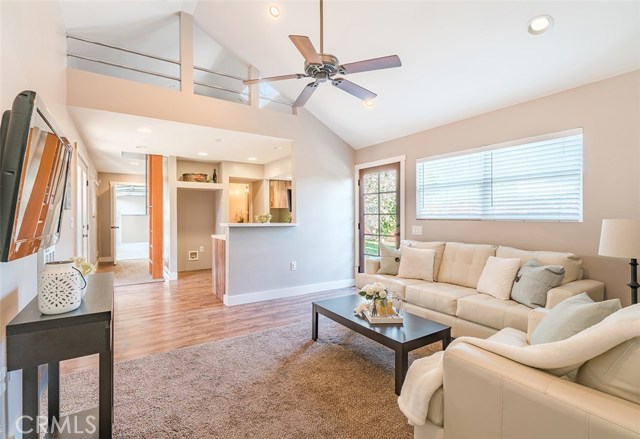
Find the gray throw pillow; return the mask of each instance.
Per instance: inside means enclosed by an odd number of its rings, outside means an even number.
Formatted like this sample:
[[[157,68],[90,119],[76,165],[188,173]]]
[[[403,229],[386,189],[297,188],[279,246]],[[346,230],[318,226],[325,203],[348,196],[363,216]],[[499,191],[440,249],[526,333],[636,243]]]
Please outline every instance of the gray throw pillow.
[[[611,314],[621,309],[619,298],[600,302],[594,302],[585,292],[564,300],[551,309],[540,322],[532,334],[531,339],[531,345],[554,342],[566,339],[598,323]]]
[[[514,282],[511,293],[511,299],[532,308],[546,306],[547,294],[549,290],[560,285],[564,277],[565,269],[560,265],[548,265],[542,266],[536,259],[531,259],[524,264],[520,269]]]
[[[397,275],[400,263],[400,258],[401,254],[400,250],[386,245],[381,245],[380,248],[380,267],[376,274]]]

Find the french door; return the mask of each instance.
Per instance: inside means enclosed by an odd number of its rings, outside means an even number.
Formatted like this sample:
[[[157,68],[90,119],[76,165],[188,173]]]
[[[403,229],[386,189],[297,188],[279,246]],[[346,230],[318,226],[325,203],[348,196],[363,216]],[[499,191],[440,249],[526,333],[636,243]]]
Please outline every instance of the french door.
[[[359,221],[358,225],[359,239],[359,261],[358,272],[364,272],[364,258],[380,255],[380,246],[385,245],[395,248],[399,248],[400,240],[400,162],[369,168],[361,169],[358,182],[359,188]]]

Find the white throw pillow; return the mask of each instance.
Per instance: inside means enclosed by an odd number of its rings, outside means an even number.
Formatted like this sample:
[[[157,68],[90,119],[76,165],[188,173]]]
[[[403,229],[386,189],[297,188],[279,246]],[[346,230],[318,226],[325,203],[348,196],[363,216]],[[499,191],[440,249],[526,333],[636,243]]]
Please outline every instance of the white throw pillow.
[[[433,281],[433,273],[435,257],[435,250],[431,249],[424,249],[408,247],[402,247],[402,255],[398,271],[398,277],[406,278],[419,279],[430,281]]]
[[[515,278],[520,268],[520,258],[502,258],[490,256],[487,261],[478,282],[477,287],[477,292],[488,294],[499,299],[508,300],[510,295]]]

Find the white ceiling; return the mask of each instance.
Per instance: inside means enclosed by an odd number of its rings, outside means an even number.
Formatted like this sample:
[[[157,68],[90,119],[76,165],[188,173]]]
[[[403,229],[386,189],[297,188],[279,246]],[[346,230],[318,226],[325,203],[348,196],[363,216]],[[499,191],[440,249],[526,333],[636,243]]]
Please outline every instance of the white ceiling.
[[[168,156],[175,156],[196,161],[230,161],[259,164],[265,164],[291,156],[291,141],[289,140],[175,122],[130,115],[76,107],[69,107],[70,114],[82,137],[90,146],[92,157],[99,171],[121,173],[144,173],[144,161],[120,157],[122,152],[137,153],[150,153]],[[208,153],[204,157],[198,153]],[[247,160],[253,156],[255,161]]]
[[[359,100],[327,84],[316,91],[305,108],[356,149],[364,147],[514,104],[550,94],[640,68],[640,1],[418,1],[325,0],[325,52],[334,54],[344,63],[398,53],[404,65],[400,68],[348,75],[348,79],[379,94],[373,108],[365,108]],[[121,45],[145,37],[145,30],[151,22],[165,19],[181,9],[193,13],[195,22],[224,47],[246,63],[254,65],[266,76],[303,72],[303,59],[288,38],[289,34],[308,35],[319,50],[319,7],[317,1],[295,0],[277,0],[283,14],[276,20],[267,15],[268,0],[200,1],[172,1],[152,0],[143,2],[63,1],[62,10],[67,29],[90,35],[113,35]],[[532,37],[526,31],[528,20],[539,14],[551,15],[556,23],[547,35]],[[271,83],[293,102],[309,78]],[[154,52],[162,51],[167,41],[161,41]]]

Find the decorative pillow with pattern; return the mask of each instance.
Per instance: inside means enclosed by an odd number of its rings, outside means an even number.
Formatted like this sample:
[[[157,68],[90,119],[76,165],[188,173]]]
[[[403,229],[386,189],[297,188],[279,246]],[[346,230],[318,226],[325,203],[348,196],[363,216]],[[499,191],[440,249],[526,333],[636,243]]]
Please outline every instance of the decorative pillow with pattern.
[[[532,308],[546,306],[547,294],[549,290],[561,284],[565,274],[565,269],[560,265],[541,265],[536,259],[530,260],[521,267],[516,277],[511,293],[511,299]]]

